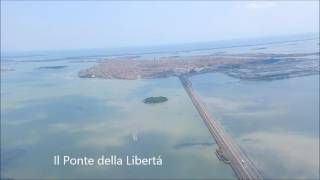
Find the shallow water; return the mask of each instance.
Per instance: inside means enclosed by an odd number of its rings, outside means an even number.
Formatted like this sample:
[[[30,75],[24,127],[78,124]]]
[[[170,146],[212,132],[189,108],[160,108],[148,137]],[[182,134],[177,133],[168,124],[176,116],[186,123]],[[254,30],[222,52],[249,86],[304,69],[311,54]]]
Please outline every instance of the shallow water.
[[[235,175],[229,166],[218,160],[215,154],[216,144],[177,78],[128,81],[124,80],[82,79],[77,77],[78,71],[91,66],[104,55],[99,50],[100,58],[89,57],[87,62],[75,63],[76,58],[72,53],[52,54],[40,56],[12,58],[19,61],[1,61],[2,67],[15,69],[13,71],[1,72],[1,158],[2,176],[12,178],[169,178],[192,179],[196,178],[223,179],[236,179]],[[195,90],[207,104],[213,116],[217,118],[228,132],[234,137],[265,177],[270,178],[318,178],[319,154],[319,75],[265,82],[250,82],[232,78],[220,73],[195,76],[191,78]],[[94,158],[113,155],[121,156],[134,155],[145,157],[162,155],[163,166],[150,167],[108,166],[53,166],[53,156],[58,154],[79,157],[85,156]],[[208,54],[223,51],[227,53],[268,52],[280,53],[317,52],[318,41],[311,40],[298,42],[234,48],[214,49],[205,51],[177,52],[141,55],[146,58],[159,56]],[[164,96],[168,98],[167,102],[159,104],[144,104],[141,100],[151,96]],[[42,69],[38,67],[52,67],[54,66],[65,67],[58,69]],[[79,53],[79,59],[89,54]]]
[[[263,82],[251,82],[238,80],[223,74],[218,73],[216,74],[208,74],[196,76],[191,79],[194,87],[205,103],[207,104],[210,111],[223,125],[226,130],[234,137],[249,157],[256,165],[264,177],[269,178],[278,178],[293,179],[297,178],[310,179],[318,179],[319,175],[318,171],[319,167],[319,75]]]
[[[177,78],[129,81],[121,80],[83,79],[77,78],[77,72],[84,64],[75,65],[65,62],[45,64],[46,66],[65,65],[69,67],[57,70],[47,69],[37,69],[42,64],[30,62],[14,66],[16,70],[2,75],[1,122],[2,158],[3,176],[14,178],[47,178],[51,177],[62,178],[177,178],[219,178],[235,179],[232,168],[217,159],[215,152],[216,145],[210,134],[185,93]],[[124,157],[128,155],[138,155],[142,157],[161,156],[163,160],[163,166],[158,167],[100,166],[84,167],[62,166],[53,166],[53,156],[58,154],[79,157],[85,156],[97,158],[103,155],[108,156],[115,155]],[[164,103],[147,105],[142,102],[143,98],[160,95],[168,97],[169,101]]]

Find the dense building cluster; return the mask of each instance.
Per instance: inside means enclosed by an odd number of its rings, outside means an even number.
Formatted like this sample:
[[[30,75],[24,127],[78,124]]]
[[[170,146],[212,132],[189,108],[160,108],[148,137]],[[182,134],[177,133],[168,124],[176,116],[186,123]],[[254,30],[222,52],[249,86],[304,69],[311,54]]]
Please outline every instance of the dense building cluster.
[[[126,79],[130,80],[142,78],[156,78],[174,76],[199,74],[209,72],[223,72],[231,76],[243,79],[252,80],[269,80],[287,77],[292,77],[319,73],[319,53],[281,54],[260,54],[240,54],[208,55],[188,56],[182,57],[176,56],[168,57],[164,57],[156,59],[139,59],[125,58],[107,59],[90,68],[83,70],[79,72],[79,77],[86,78]]]

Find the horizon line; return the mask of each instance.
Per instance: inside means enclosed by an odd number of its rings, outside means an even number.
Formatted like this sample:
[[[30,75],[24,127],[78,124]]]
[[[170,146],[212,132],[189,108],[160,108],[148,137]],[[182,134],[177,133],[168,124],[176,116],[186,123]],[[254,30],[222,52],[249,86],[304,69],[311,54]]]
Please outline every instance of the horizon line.
[[[43,52],[51,52],[68,51],[91,50],[104,50],[102,49],[109,50],[122,50],[126,49],[147,48],[159,48],[167,46],[191,45],[197,44],[216,43],[224,43],[234,41],[239,41],[238,43],[242,41],[249,40],[260,40],[279,37],[288,38],[296,36],[315,36],[313,37],[303,37],[295,39],[289,40],[272,40],[268,42],[263,42],[255,44],[246,44],[230,46],[226,46],[207,48],[201,48],[193,50],[195,51],[199,51],[209,49],[216,49],[229,48],[245,46],[253,46],[269,44],[273,44],[289,42],[297,41],[310,40],[318,38],[320,38],[320,31],[318,32],[311,32],[295,34],[281,35],[274,35],[254,37],[226,39],[217,40],[199,41],[182,42],[155,44],[130,46],[100,47],[95,47],[91,48],[87,47],[71,48],[59,49],[55,48],[49,49],[41,49],[19,50],[12,50],[2,51],[2,48],[0,48],[0,53],[2,57],[2,53],[7,54],[16,53],[20,53]],[[176,52],[179,52],[184,50],[180,50]]]

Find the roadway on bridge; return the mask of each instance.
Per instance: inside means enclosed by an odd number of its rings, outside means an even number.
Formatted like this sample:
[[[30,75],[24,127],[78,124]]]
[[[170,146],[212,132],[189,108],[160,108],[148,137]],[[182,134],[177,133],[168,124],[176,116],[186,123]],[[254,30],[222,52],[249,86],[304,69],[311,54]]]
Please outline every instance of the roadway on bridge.
[[[261,175],[258,171],[254,165],[247,157],[237,144],[232,138],[223,128],[220,123],[211,117],[208,111],[206,106],[192,88],[192,85],[189,79],[185,76],[180,76],[179,78],[187,93],[205,123],[216,142],[222,151],[224,156],[230,161],[230,164],[234,171],[236,175],[239,179],[263,179]]]

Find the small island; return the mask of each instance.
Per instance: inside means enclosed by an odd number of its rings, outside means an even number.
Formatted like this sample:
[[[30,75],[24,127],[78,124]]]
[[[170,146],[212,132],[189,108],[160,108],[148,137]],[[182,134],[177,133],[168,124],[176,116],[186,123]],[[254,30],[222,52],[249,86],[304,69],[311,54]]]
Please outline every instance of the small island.
[[[57,66],[43,66],[36,68],[39,69],[55,69],[53,70],[57,69],[55,70],[59,69],[63,69],[67,67],[68,66],[63,65],[59,65]]]
[[[168,100],[168,98],[161,96],[157,96],[159,97],[149,97],[143,100],[143,101],[145,104],[149,104],[162,103]]]

